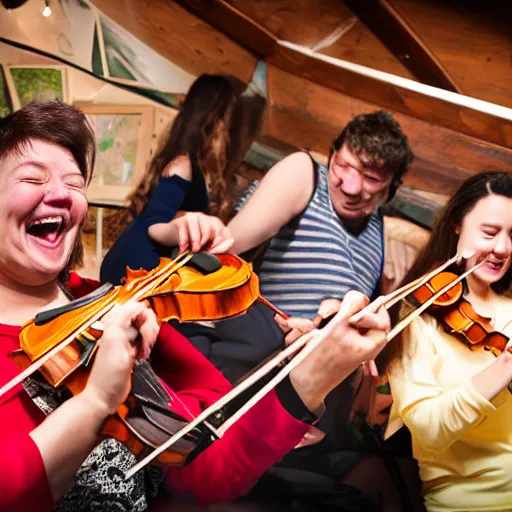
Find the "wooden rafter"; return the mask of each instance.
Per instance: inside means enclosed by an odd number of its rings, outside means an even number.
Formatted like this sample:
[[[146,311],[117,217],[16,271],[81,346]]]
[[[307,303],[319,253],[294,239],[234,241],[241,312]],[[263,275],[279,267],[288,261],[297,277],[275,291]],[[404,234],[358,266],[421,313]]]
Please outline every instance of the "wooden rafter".
[[[344,0],[344,2],[358,17],[400,61],[418,80],[426,84],[462,94],[463,92],[452,77],[404,18],[391,4],[389,0]]]
[[[272,34],[228,3],[222,0],[173,0],[178,4],[190,12],[230,37],[234,41],[244,48],[258,57],[263,59],[273,54],[277,44],[277,38]]]
[[[358,114],[378,110],[377,105],[342,94],[320,85],[313,85],[291,73],[287,73],[273,66],[268,66],[268,90],[270,107],[267,114],[266,135],[272,139],[277,140],[322,154],[327,154],[332,142],[338,135],[343,126]],[[395,117],[408,137],[416,157],[410,171],[406,177],[406,182],[409,186],[422,190],[439,193],[447,193],[471,175],[486,169],[493,169],[512,172],[512,149],[494,145],[403,114],[395,113]]]
[[[512,146],[512,123],[490,115],[371,78],[294,51],[278,44],[277,38],[224,0],[174,0],[186,9],[224,34],[247,50],[279,68],[316,83],[333,89],[353,97],[368,101],[380,106],[484,140],[507,147]]]

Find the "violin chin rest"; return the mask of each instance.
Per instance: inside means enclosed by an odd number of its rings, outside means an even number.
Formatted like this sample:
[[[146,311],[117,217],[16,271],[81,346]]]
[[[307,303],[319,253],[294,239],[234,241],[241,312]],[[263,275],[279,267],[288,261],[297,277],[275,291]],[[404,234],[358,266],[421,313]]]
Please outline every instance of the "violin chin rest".
[[[215,255],[205,252],[196,252],[192,257],[187,263],[186,266],[192,267],[200,272],[205,275],[207,275],[217,271],[221,269],[222,265],[220,261]],[[179,252],[178,246],[172,250],[171,255],[170,254],[171,259],[175,259],[178,256]]]

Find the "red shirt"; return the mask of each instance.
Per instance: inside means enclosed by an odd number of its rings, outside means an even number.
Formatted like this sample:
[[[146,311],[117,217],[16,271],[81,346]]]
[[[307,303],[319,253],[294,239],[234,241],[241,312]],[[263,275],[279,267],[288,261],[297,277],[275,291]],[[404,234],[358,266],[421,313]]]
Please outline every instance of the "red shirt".
[[[271,392],[248,412],[219,439],[187,466],[168,468],[166,482],[173,493],[191,496],[201,503],[233,500],[248,493],[264,472],[281,459],[299,443],[310,426],[294,418],[281,404],[275,392]],[[55,506],[48,486],[44,465],[39,451],[29,434],[45,417],[19,385],[0,399],[0,510],[21,512],[35,510],[39,512],[50,511]],[[177,331],[167,324],[163,324],[151,357],[153,367],[162,380],[174,391],[192,413],[197,414],[231,389],[231,385],[215,367]],[[20,372],[7,354],[19,347],[19,327],[0,324],[0,385],[5,384]],[[79,297],[90,291],[97,283],[84,281],[74,274],[70,280],[69,286],[74,296]]]

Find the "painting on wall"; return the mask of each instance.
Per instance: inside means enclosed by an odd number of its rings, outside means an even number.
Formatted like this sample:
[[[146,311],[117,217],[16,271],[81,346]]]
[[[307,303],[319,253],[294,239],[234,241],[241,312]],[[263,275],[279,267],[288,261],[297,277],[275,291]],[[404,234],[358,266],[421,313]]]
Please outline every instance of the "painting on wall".
[[[2,65],[0,68],[0,118],[5,116],[12,112],[12,104],[4,73]]]
[[[163,57],[119,25],[98,11],[99,29],[101,36],[99,43],[102,45],[105,58],[106,70],[110,77],[141,83],[154,88],[162,93],[180,94],[188,90],[195,77],[185,71],[178,66]]]
[[[10,66],[6,71],[10,76],[17,97],[15,100],[16,108],[20,108],[33,101],[48,101],[58,99],[65,102],[69,100],[67,90],[66,69],[63,67],[28,67],[22,66],[18,67]]]
[[[94,203],[106,205],[121,205],[125,203],[126,198],[138,182],[145,170],[149,159],[153,126],[154,108],[149,106],[133,105],[105,105],[80,103],[75,105],[87,114],[94,128],[97,137],[98,149],[94,173],[93,177],[87,191],[88,200]]]

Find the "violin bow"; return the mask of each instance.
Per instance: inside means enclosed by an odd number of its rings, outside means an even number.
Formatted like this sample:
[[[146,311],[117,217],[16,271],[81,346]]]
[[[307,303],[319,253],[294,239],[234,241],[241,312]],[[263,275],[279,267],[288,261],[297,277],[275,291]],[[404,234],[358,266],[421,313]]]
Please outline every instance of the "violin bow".
[[[125,475],[125,480],[131,478],[139,471],[190,431],[235,398],[244,391],[266,375],[281,362],[303,348],[289,363],[235,413],[218,428],[217,432],[220,437],[251,408],[257,403],[280,382],[310,354],[315,348],[331,334],[335,322],[332,322],[321,330],[315,329],[304,335],[274,357],[216,402],[206,409],[186,426],[175,434],[127,471]],[[452,264],[464,259],[468,259],[471,255],[464,255],[458,254],[425,276],[418,279],[384,297],[381,297],[365,308],[366,312],[372,311],[378,305],[377,309],[387,302],[388,307],[424,284],[430,279]],[[388,343],[432,304],[437,299],[481,266],[485,262],[481,262],[441,289],[412,314],[398,324],[387,335]],[[372,309],[368,308],[373,305]],[[355,314],[351,319],[355,318]]]
[[[405,318],[400,321],[395,327],[388,332],[387,337],[387,341],[389,342],[411,323],[413,320],[419,316],[435,302],[440,297],[476,270],[485,263],[485,259],[462,274],[456,279],[450,283],[449,283],[437,292],[424,303]]]
[[[278,315],[285,320],[289,319],[290,315],[287,314],[280,309],[265,298],[261,295],[259,295],[258,300],[262,303],[269,307],[271,309]]]
[[[221,436],[251,408],[279,383],[311,353],[331,332],[324,328],[321,331],[315,330],[307,334],[318,332],[324,334],[307,339],[303,336],[290,346],[298,345],[297,350],[307,344],[307,346],[298,354],[272,379],[252,397],[217,429],[218,434]],[[421,306],[395,326],[387,335],[387,342],[389,342],[395,337],[415,319],[419,316],[441,296],[455,286],[486,262],[482,261],[445,286],[437,292]],[[434,271],[435,275],[454,262],[462,257],[456,256]],[[422,278],[418,279],[414,289],[426,283],[432,276],[429,274],[426,279]]]
[[[61,350],[71,343],[81,333],[90,327],[112,309],[116,304],[115,300],[112,303],[108,304],[86,321],[66,338],[52,349],[38,359],[15,377],[0,388],[0,397],[34,373],[36,371]],[[136,292],[133,296],[129,298],[126,302],[133,300],[138,300],[150,291],[159,285],[168,278],[168,275],[185,265],[194,254],[187,252],[181,254],[153,275],[149,283]]]

